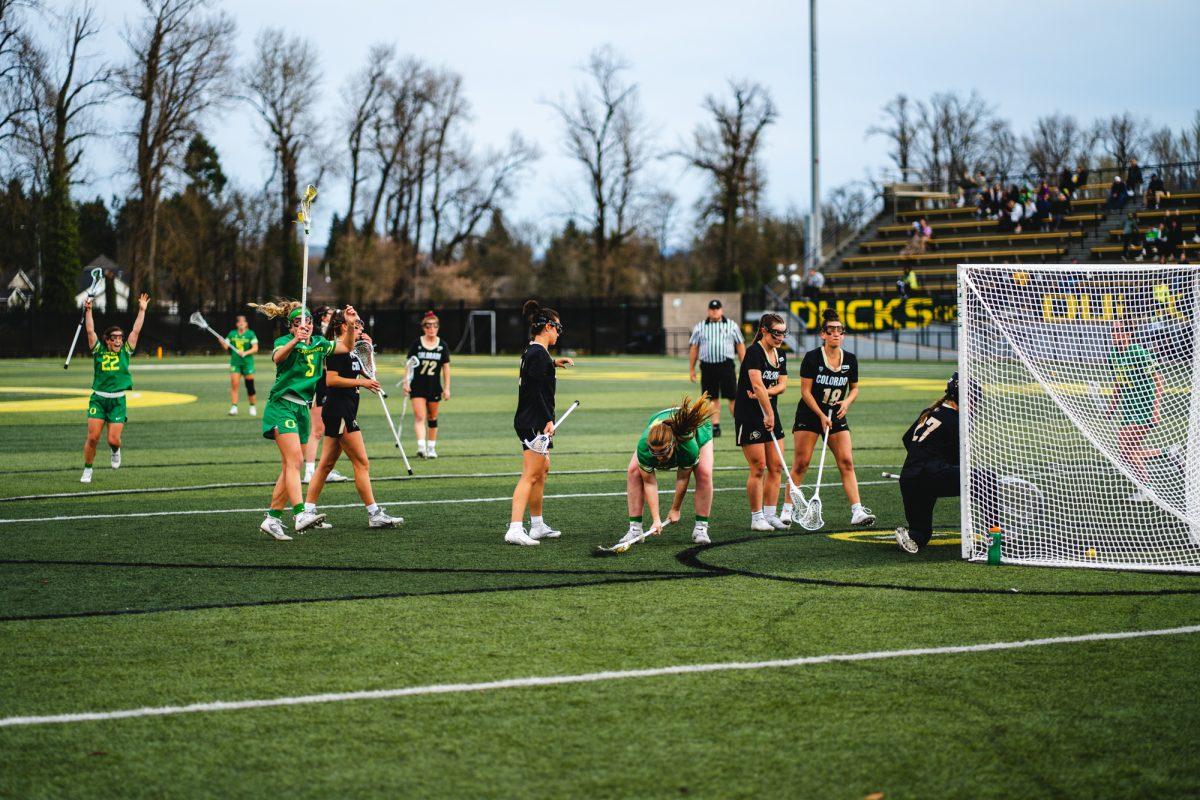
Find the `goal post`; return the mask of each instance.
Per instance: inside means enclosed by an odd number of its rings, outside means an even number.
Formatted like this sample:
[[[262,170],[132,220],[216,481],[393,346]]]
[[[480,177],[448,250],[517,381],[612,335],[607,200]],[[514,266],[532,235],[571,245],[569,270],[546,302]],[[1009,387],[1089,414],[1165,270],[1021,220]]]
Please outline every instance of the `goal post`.
[[[1000,561],[1011,564],[1200,572],[1200,317],[1200,274],[1187,265],[959,265],[960,391],[962,555],[971,561],[987,561],[991,528],[1001,531]]]
[[[480,340],[487,338],[487,348],[491,355],[497,355],[496,328],[496,312],[492,310],[472,310],[468,314],[462,337],[453,352],[457,354],[465,351],[470,354],[478,354]]]

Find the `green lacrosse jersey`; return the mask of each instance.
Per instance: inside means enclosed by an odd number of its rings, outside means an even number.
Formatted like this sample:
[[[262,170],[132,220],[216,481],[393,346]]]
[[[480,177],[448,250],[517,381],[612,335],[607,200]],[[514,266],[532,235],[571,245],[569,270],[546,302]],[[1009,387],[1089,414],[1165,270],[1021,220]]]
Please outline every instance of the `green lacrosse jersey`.
[[[1142,424],[1148,423],[1152,417],[1156,391],[1154,376],[1157,365],[1153,354],[1140,344],[1132,344],[1123,350],[1112,350],[1109,359],[1119,393],[1118,400],[1120,414],[1123,422]]]
[[[256,333],[249,328],[243,333],[238,332],[235,327],[226,337],[232,347],[230,354],[230,366],[239,367],[253,363],[253,356],[248,355],[244,357],[238,354],[237,350],[248,351],[257,341]]]
[[[269,394],[269,401],[277,401],[286,394],[307,402],[311,402],[317,384],[323,374],[325,358],[334,351],[335,343],[315,334],[308,343],[298,342],[285,360],[277,364],[275,381]],[[287,345],[294,338],[290,335],[284,335],[275,340],[273,350]]]
[[[98,341],[92,351],[94,363],[92,391],[100,393],[115,394],[130,390],[133,386],[129,365],[133,351],[127,342],[123,342],[121,348],[115,352],[111,351],[103,341]]]
[[[653,454],[648,443],[648,436],[651,428],[657,423],[670,418],[678,408],[668,408],[655,414],[650,418],[646,427],[636,446],[636,456],[640,467],[643,471],[652,472],[661,469],[690,469],[698,465],[700,448],[712,440],[712,422],[706,420],[692,437],[678,442],[670,458],[666,463],[660,462]]]

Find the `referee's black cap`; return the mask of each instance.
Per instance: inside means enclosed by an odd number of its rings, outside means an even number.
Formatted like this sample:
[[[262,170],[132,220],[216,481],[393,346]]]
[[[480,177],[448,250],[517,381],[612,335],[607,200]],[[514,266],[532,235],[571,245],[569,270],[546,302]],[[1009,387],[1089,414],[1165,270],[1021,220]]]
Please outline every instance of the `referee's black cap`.
[[[714,298],[709,302],[708,307],[710,309],[718,309],[722,308],[722,304],[720,299]]]

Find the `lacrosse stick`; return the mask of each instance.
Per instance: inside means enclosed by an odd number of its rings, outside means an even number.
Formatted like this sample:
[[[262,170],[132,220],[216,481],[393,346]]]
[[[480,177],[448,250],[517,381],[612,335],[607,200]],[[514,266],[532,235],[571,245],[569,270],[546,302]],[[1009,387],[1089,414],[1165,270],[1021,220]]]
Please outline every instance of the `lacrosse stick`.
[[[63,368],[67,369],[72,359],[79,336],[85,322],[86,316],[86,300],[85,307],[81,312],[81,317],[71,343]],[[103,271],[101,267],[96,267],[91,270],[92,283],[86,293],[86,297],[90,299],[96,297],[99,291],[100,282],[103,277]]]
[[[415,368],[419,365],[420,361],[415,355],[409,357],[406,362],[406,370],[405,377],[396,385],[403,386],[406,382],[411,387],[411,383]],[[403,426],[408,404],[409,393],[405,393],[402,403],[402,413],[400,419],[400,425]]]
[[[888,472],[882,472],[881,475],[884,478],[895,480],[899,480],[901,476],[899,474]]]
[[[361,339],[356,341],[352,349],[352,354],[359,360],[364,374],[371,380],[375,380],[376,368],[374,357],[374,348],[371,343]],[[386,395],[381,390],[377,393],[384,411],[386,420],[396,445],[400,452],[408,475],[413,475],[413,471],[401,443],[399,434],[393,422],[385,399]]]
[[[548,455],[552,434],[540,433],[532,440],[524,440],[524,444],[532,451],[544,455]],[[566,419],[579,405],[580,401],[576,400],[571,405],[554,424],[554,429],[556,433],[558,428]]]
[[[210,333],[226,346],[238,353],[239,357],[245,355],[243,351],[233,346],[229,340],[222,336],[207,323],[200,311],[195,311],[189,318],[189,322],[194,325],[208,331]]]
[[[771,430],[770,435],[787,479],[789,496],[791,500],[794,509],[793,514],[793,519],[799,519],[799,510],[803,508],[807,509],[808,503],[803,494],[801,488],[794,483],[790,471],[784,458],[781,446],[778,439],[773,434]],[[764,414],[766,409],[764,406]]]
[[[309,184],[306,188],[298,210],[297,222],[302,225],[304,234],[302,260],[302,290],[300,300],[303,307],[307,308],[307,304],[309,241],[311,230],[311,208],[317,197],[318,192],[314,185]]]
[[[623,539],[609,548],[602,545],[598,545],[593,552],[593,556],[614,556],[628,551],[633,545],[641,542],[650,536],[659,534],[672,522],[668,519],[662,522],[660,526],[654,527],[644,531],[636,537],[627,540]]]
[[[819,494],[826,454],[828,450],[827,443],[832,424],[825,431],[817,478],[812,497],[805,512],[799,519],[800,525],[807,530],[816,531],[823,527],[824,523],[822,512],[822,503]],[[830,409],[830,421],[832,422],[833,409]]]

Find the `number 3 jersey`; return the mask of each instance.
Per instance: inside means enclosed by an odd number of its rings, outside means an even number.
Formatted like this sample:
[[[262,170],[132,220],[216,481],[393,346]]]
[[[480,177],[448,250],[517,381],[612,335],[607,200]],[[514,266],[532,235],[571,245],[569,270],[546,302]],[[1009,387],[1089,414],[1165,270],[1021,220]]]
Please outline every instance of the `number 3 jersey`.
[[[849,394],[851,386],[857,383],[859,379],[857,357],[852,353],[842,350],[841,366],[836,369],[830,367],[825,358],[823,346],[806,352],[801,364],[799,377],[813,380],[812,395],[827,417],[832,408]],[[808,424],[820,424],[815,415],[802,398],[797,405],[796,420],[797,425]]]
[[[311,402],[318,382],[324,373],[324,364],[326,357],[334,351],[335,343],[315,334],[307,343],[298,342],[286,358],[277,364],[275,381],[269,394],[269,401],[275,401],[286,398],[306,404]],[[275,339],[273,351],[285,346],[294,338],[290,335],[285,335]]]
[[[132,351],[127,342],[123,342],[119,350],[115,352],[111,351],[103,341],[98,341],[93,349],[94,369],[92,390],[98,394],[111,397],[120,396],[133,387],[129,366]]]

